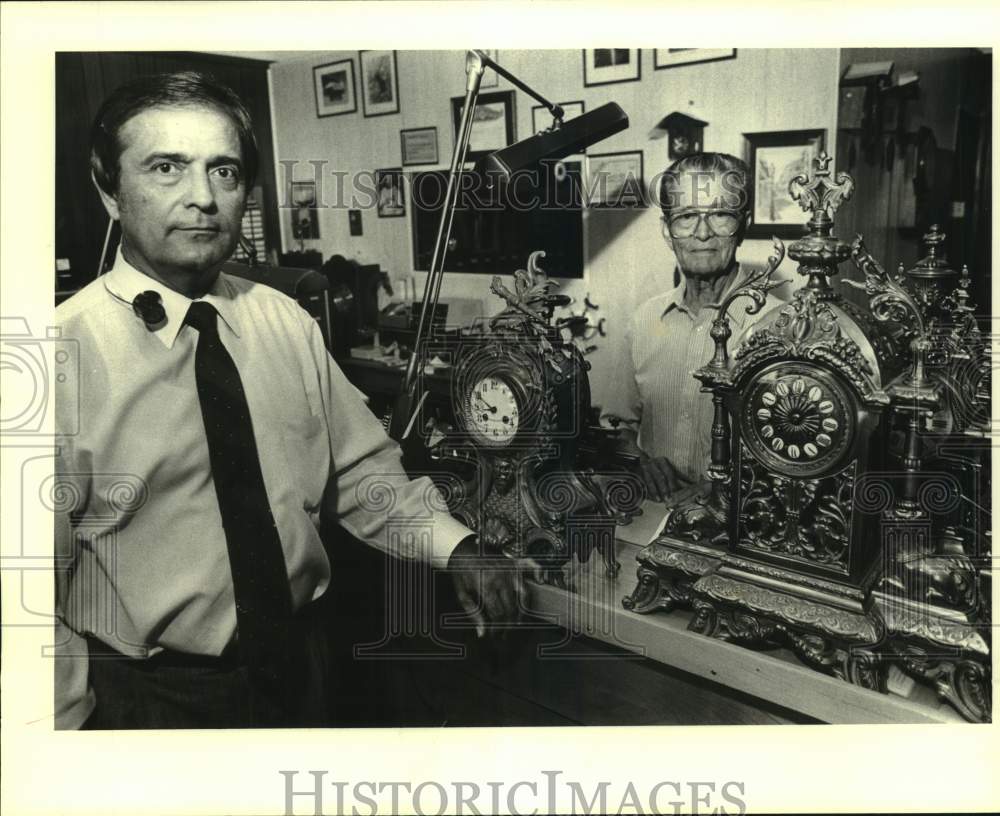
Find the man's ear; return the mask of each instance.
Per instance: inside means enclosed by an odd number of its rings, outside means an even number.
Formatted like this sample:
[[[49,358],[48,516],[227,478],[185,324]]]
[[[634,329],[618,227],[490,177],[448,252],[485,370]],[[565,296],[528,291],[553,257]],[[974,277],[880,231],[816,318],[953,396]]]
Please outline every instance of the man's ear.
[[[744,214],[738,234],[738,245],[742,243],[752,222],[752,214],[748,209]]]
[[[119,221],[119,207],[117,197],[108,194],[98,183],[92,170],[91,175],[91,180],[97,190],[103,204],[110,217],[115,221]]]
[[[665,217],[661,217],[660,221],[661,225],[661,234],[668,249],[672,252],[674,251],[673,243],[673,239],[670,233],[668,223]]]

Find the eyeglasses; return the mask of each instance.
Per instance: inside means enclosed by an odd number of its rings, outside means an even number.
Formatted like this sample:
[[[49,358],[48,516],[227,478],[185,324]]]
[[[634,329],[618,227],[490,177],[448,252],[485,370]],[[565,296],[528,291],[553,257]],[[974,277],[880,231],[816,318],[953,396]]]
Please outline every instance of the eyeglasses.
[[[703,218],[712,233],[719,237],[731,237],[737,233],[741,224],[740,213],[730,210],[709,210],[705,211],[688,211],[669,216],[667,220],[668,228],[672,237],[679,238],[691,237],[698,229]]]

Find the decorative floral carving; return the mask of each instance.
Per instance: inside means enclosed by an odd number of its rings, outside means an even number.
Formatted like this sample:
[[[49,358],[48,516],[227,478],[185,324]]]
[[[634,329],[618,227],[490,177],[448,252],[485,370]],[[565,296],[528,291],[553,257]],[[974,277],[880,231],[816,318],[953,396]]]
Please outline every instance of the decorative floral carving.
[[[779,620],[793,626],[820,630],[830,636],[858,643],[874,644],[880,640],[882,633],[874,620],[866,616],[732,579],[718,574],[713,574],[700,578],[694,585],[694,594],[726,603],[736,603],[754,613]]]
[[[782,308],[773,323],[755,332],[734,354],[737,364],[731,373],[731,382],[738,382],[745,372],[757,367],[761,362],[772,357],[785,359],[794,358],[821,361],[843,374],[859,392],[870,398],[879,396],[871,379],[875,375],[872,366],[857,344],[842,332],[837,311],[832,303],[816,290],[804,287],[797,291],[792,300]],[[836,303],[838,310],[847,304]]]
[[[789,192],[792,199],[798,202],[804,212],[823,215],[831,221],[839,207],[853,195],[854,183],[852,176],[838,171],[832,184],[830,180],[831,172],[828,167],[832,159],[824,150],[814,161],[814,169],[811,179],[802,174],[794,177],[789,184]]]
[[[751,457],[744,454],[741,474],[739,532],[741,545],[771,553],[779,553],[810,562],[847,571],[849,550],[850,510],[852,506],[855,462],[837,474],[820,479],[795,479],[771,473]]]
[[[967,719],[974,722],[991,722],[991,692],[988,667],[979,661],[968,660],[940,659],[939,655],[929,654],[919,646],[896,644],[895,653],[900,657],[903,670],[919,680],[931,684],[940,698],[949,702]]]
[[[862,235],[858,235],[852,245],[851,257],[854,264],[865,277],[864,284],[850,280],[843,280],[844,284],[863,291],[868,295],[871,312],[876,319],[883,322],[890,321],[905,325],[916,325],[916,335],[925,336],[926,329],[923,311],[900,281],[891,278],[871,255],[865,246]]]

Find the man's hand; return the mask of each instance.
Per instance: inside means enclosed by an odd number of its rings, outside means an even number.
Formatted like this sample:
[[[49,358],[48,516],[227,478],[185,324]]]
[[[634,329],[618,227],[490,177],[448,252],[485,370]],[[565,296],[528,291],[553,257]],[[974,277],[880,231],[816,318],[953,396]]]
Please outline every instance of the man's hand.
[[[503,623],[514,624],[520,619],[521,612],[524,607],[525,588],[518,563],[502,555],[482,553],[477,537],[471,536],[462,541],[454,550],[449,560],[448,569],[452,576],[457,597],[462,607],[475,622],[477,636],[481,638],[485,636],[489,624]]]
[[[652,457],[643,453],[640,457],[640,472],[646,487],[648,496],[659,501],[666,501],[670,494],[692,483],[681,474],[677,470],[666,457]]]

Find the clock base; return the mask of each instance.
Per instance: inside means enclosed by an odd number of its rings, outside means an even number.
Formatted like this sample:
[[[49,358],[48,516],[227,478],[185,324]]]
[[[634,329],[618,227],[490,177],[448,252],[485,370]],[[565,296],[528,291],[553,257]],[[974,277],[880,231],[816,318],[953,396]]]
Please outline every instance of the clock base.
[[[873,591],[866,609],[849,598],[805,588],[782,586],[728,564],[725,552],[716,547],[662,535],[638,554],[638,585],[622,602],[625,609],[642,614],[688,607],[696,612],[687,629],[700,634],[754,649],[790,648],[805,665],[864,688],[887,694],[889,671],[893,666],[932,689],[970,722],[991,722],[990,644],[967,616],[950,609],[909,601],[883,591]]]

